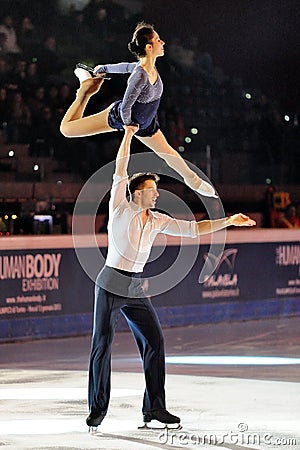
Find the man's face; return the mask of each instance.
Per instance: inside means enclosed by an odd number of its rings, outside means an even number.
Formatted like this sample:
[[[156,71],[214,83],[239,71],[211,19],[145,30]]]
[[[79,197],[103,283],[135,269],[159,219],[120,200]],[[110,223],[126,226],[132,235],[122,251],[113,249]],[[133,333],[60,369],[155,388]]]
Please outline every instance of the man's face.
[[[144,182],[141,188],[135,191],[138,200],[140,205],[143,209],[154,208],[156,204],[156,201],[159,195],[157,188],[157,186],[154,180],[149,179]]]

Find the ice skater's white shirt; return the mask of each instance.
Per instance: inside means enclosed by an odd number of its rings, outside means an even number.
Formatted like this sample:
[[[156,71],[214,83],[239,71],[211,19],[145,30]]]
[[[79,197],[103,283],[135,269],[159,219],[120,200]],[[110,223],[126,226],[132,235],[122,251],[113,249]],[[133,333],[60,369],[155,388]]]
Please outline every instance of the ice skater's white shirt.
[[[142,210],[135,202],[126,200],[126,189],[128,182],[128,178],[114,175],[109,204],[108,243],[108,251],[106,261],[107,266],[130,272],[142,272],[145,264],[148,260],[154,239],[160,233],[176,236],[191,237],[197,237],[197,232],[196,221],[179,220],[158,212],[150,210],[148,219],[144,227],[142,223]]]

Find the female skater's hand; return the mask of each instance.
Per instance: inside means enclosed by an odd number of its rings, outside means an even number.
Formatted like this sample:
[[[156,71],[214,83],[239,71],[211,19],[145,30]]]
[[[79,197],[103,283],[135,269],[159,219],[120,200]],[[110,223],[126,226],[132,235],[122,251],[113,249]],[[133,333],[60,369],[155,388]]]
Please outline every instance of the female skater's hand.
[[[93,72],[94,76],[102,77],[105,73],[106,72],[101,72],[97,73],[97,70],[101,68],[102,66],[103,65],[98,65],[94,67]]]
[[[230,215],[229,221],[230,225],[239,226],[252,226],[256,225],[256,222],[252,219],[245,215],[241,213],[239,213],[231,216]]]

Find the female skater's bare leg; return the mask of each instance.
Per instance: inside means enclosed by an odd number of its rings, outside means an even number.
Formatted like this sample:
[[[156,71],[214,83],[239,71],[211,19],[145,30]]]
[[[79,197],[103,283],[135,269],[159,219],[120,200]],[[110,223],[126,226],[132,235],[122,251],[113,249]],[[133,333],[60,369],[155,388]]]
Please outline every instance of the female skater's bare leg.
[[[210,184],[198,177],[196,173],[190,169],[178,152],[169,145],[161,130],[158,130],[153,136],[149,137],[144,137],[136,136],[137,138],[156,153],[160,157],[165,160],[167,164],[183,177],[185,184],[192,189],[205,196],[211,197],[216,196],[214,188]]]
[[[92,78],[88,72],[82,69],[76,69],[74,74],[79,78],[80,86],[76,93],[76,97],[74,101],[68,109],[63,118],[60,126],[60,130],[63,135],[67,137],[79,137],[93,135],[105,132],[114,131],[108,124],[108,114],[111,106],[96,114],[84,117],[83,116],[86,107],[91,96],[95,94],[99,91],[104,79],[97,77]]]

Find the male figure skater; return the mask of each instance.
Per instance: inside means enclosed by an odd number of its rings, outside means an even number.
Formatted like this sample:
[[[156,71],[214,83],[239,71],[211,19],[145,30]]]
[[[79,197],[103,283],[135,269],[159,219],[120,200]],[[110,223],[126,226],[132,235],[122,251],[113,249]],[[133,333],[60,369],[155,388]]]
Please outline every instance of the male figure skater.
[[[165,363],[164,340],[161,327],[156,313],[150,301],[143,292],[141,274],[150,253],[153,241],[158,233],[194,237],[198,235],[213,232],[231,225],[240,226],[252,226],[256,222],[242,214],[236,214],[230,217],[213,220],[196,221],[178,220],[161,213],[152,211],[159,195],[157,185],[159,178],[156,174],[149,173],[135,174],[128,180],[127,168],[130,155],[130,146],[133,135],[138,130],[138,126],[124,126],[125,132],[117,156],[109,206],[108,237],[108,251],[105,265],[97,277],[95,288],[94,326],[90,359],[89,376],[89,403],[90,413],[86,420],[88,427],[98,427],[107,413],[110,395],[111,355],[111,347],[119,310],[124,315],[133,334],[142,358],[146,385],[143,402],[143,419],[146,426],[152,420],[156,420],[166,425],[175,424],[175,427],[180,428],[180,418],[167,412],[165,401]],[[132,196],[130,202],[126,196],[127,185]]]

